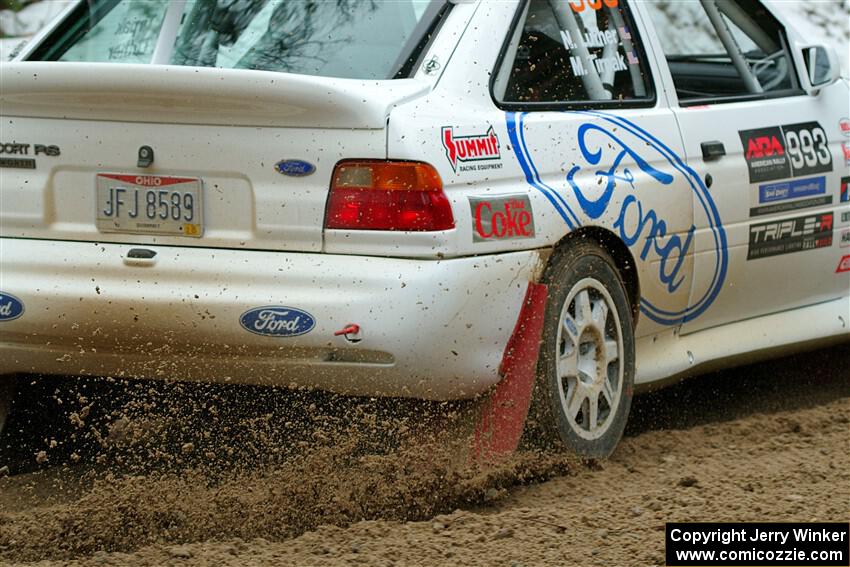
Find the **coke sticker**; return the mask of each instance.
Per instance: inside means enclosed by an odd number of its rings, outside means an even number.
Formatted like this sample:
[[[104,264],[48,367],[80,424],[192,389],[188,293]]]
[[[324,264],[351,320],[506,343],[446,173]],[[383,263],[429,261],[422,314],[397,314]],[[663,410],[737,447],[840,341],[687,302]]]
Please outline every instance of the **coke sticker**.
[[[473,242],[484,242],[502,240],[534,238],[535,234],[534,215],[529,197],[525,194],[485,198],[479,197],[469,197],[472,220]]]

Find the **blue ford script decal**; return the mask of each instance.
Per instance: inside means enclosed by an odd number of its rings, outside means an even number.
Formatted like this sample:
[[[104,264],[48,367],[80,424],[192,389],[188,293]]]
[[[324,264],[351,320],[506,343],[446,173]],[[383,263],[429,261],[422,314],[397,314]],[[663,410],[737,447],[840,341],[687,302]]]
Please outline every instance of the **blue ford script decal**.
[[[306,176],[312,174],[316,169],[314,165],[308,162],[300,160],[282,160],[275,165],[275,169],[280,173],[288,176],[299,177]]]
[[[13,320],[18,318],[23,314],[24,310],[23,302],[13,295],[0,292],[0,322]]]
[[[295,308],[280,306],[264,306],[245,311],[240,318],[240,324],[247,330],[256,334],[275,337],[289,337],[302,335],[307,333],[315,327],[315,318],[307,312]]]
[[[701,177],[660,140],[630,121],[607,113],[590,111],[573,113],[588,120],[577,127],[577,142],[580,153],[568,157],[577,161],[567,173],[565,189],[559,190],[543,182],[535,164],[535,148],[529,148],[524,131],[525,113],[507,113],[507,127],[513,150],[529,184],[543,193],[571,230],[582,225],[576,207],[587,219],[595,220],[607,215],[614,218],[613,227],[627,246],[633,249],[640,260],[654,267],[660,289],[666,290],[668,298],[640,299],[640,311],[658,324],[675,325],[695,319],[709,308],[723,287],[727,272],[728,254],[726,233],[717,208]],[[639,175],[644,192],[650,187],[662,190],[680,180],[679,186],[689,187],[694,197],[694,216],[699,217],[712,244],[704,253],[706,269],[712,270],[711,277],[702,279],[684,308],[674,300],[685,278],[685,272],[694,269],[685,265],[685,258],[694,246],[696,223],[682,234],[667,234],[667,227],[673,225],[672,220],[663,218],[666,211],[650,209],[642,200],[636,184]],[[612,165],[606,169],[602,162],[607,154]],[[612,199],[615,188],[621,193],[619,200]]]

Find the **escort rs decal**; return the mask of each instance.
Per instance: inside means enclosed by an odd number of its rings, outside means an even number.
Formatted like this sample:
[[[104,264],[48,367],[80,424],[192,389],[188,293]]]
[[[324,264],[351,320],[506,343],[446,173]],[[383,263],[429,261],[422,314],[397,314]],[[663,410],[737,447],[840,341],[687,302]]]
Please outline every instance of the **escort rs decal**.
[[[492,126],[484,134],[463,136],[455,136],[453,127],[442,127],[441,132],[442,142],[446,152],[446,156],[455,172],[459,172],[492,169],[501,169],[502,163],[477,163],[473,165],[461,165],[472,162],[493,162],[501,159],[500,144],[497,135]]]
[[[576,111],[588,120],[579,127],[577,139],[579,152],[569,157],[575,164],[566,175],[567,192],[557,190],[542,181],[534,162],[534,149],[530,147],[525,137],[524,124],[526,113],[507,113],[506,118],[510,144],[528,183],[546,197],[570,229],[581,227],[581,221],[573,208],[574,204],[590,219],[597,219],[606,214],[615,218],[614,229],[623,241],[641,261],[657,267],[656,277],[668,294],[669,301],[640,298],[640,310],[646,316],[659,324],[676,325],[696,318],[708,308],[723,288],[728,266],[727,238],[717,207],[699,175],[685,164],[681,157],[654,136],[634,123],[619,116],[597,111]],[[694,212],[705,224],[711,245],[705,253],[713,256],[713,261],[708,263],[713,271],[712,277],[705,279],[704,287],[694,289],[689,304],[683,308],[677,305],[681,295],[681,285],[685,280],[685,260],[694,244],[695,224],[683,234],[667,234],[668,220],[662,210],[649,209],[641,200],[634,184],[640,177],[641,191],[651,190],[653,184],[663,191],[678,178],[683,179],[693,193],[698,204]],[[579,183],[582,171],[593,175],[586,188]],[[608,169],[597,169],[604,155],[613,165]],[[615,186],[623,199],[612,201]]]
[[[750,183],[755,183],[788,178],[805,176],[833,171],[832,156],[828,146],[828,140],[825,132],[818,122],[809,122],[796,124],[739,131],[746,161],[748,166]]]
[[[535,234],[534,220],[531,202],[528,196],[524,194],[488,198],[469,197],[469,201],[473,223],[473,242],[484,242],[498,240],[533,238]]]
[[[24,313],[24,305],[22,301],[13,295],[1,292],[0,293],[0,322],[10,321],[18,318]]]
[[[21,157],[24,156],[38,156],[55,157],[61,154],[60,148],[55,145],[34,144],[11,142],[13,143],[0,142],[0,168],[36,169],[36,160],[32,157]]]
[[[752,260],[831,246],[833,241],[833,213],[825,213],[750,225],[749,244],[747,260]]]
[[[759,186],[759,203],[769,203],[766,205],[750,209],[750,216],[759,216],[832,204],[833,197],[825,195],[826,191],[826,179],[823,175],[819,177],[787,181]],[[804,197],[810,197],[814,195],[823,195],[823,196],[800,200],[794,200]]]
[[[35,157],[41,155],[49,157],[55,157],[61,154],[60,148],[55,145],[32,144],[16,143],[0,143],[0,154],[11,155],[31,155]]]
[[[315,318],[304,310],[282,306],[266,306],[251,309],[242,314],[240,318],[240,323],[247,331],[260,335],[275,337],[292,337],[309,333],[315,326]]]

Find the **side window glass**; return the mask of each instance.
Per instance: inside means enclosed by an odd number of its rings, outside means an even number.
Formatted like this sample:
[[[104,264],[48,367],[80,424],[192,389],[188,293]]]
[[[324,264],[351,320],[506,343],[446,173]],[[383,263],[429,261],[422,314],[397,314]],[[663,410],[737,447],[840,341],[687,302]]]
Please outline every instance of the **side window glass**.
[[[679,99],[684,102],[714,100],[730,97],[758,97],[785,92],[796,92],[797,84],[781,25],[757,0],[647,0],[646,5],[668,62]]]
[[[583,103],[603,101],[649,100],[652,95],[649,76],[645,72],[643,58],[638,49],[636,34],[624,0],[528,0],[523,7],[523,12],[508,44],[494,83],[494,98],[501,103]]]

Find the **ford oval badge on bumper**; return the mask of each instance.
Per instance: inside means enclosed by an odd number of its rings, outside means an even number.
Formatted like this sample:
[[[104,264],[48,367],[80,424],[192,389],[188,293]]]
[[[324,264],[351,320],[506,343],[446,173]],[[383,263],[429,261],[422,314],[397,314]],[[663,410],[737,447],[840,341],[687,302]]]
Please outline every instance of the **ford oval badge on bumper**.
[[[24,313],[24,305],[22,301],[16,297],[10,294],[0,292],[0,322],[5,321],[10,321],[18,318]]]
[[[240,318],[240,324],[248,331],[259,335],[275,337],[290,337],[302,335],[311,331],[315,325],[315,318],[307,312],[295,308],[280,306],[266,306],[251,309],[242,314]]]

